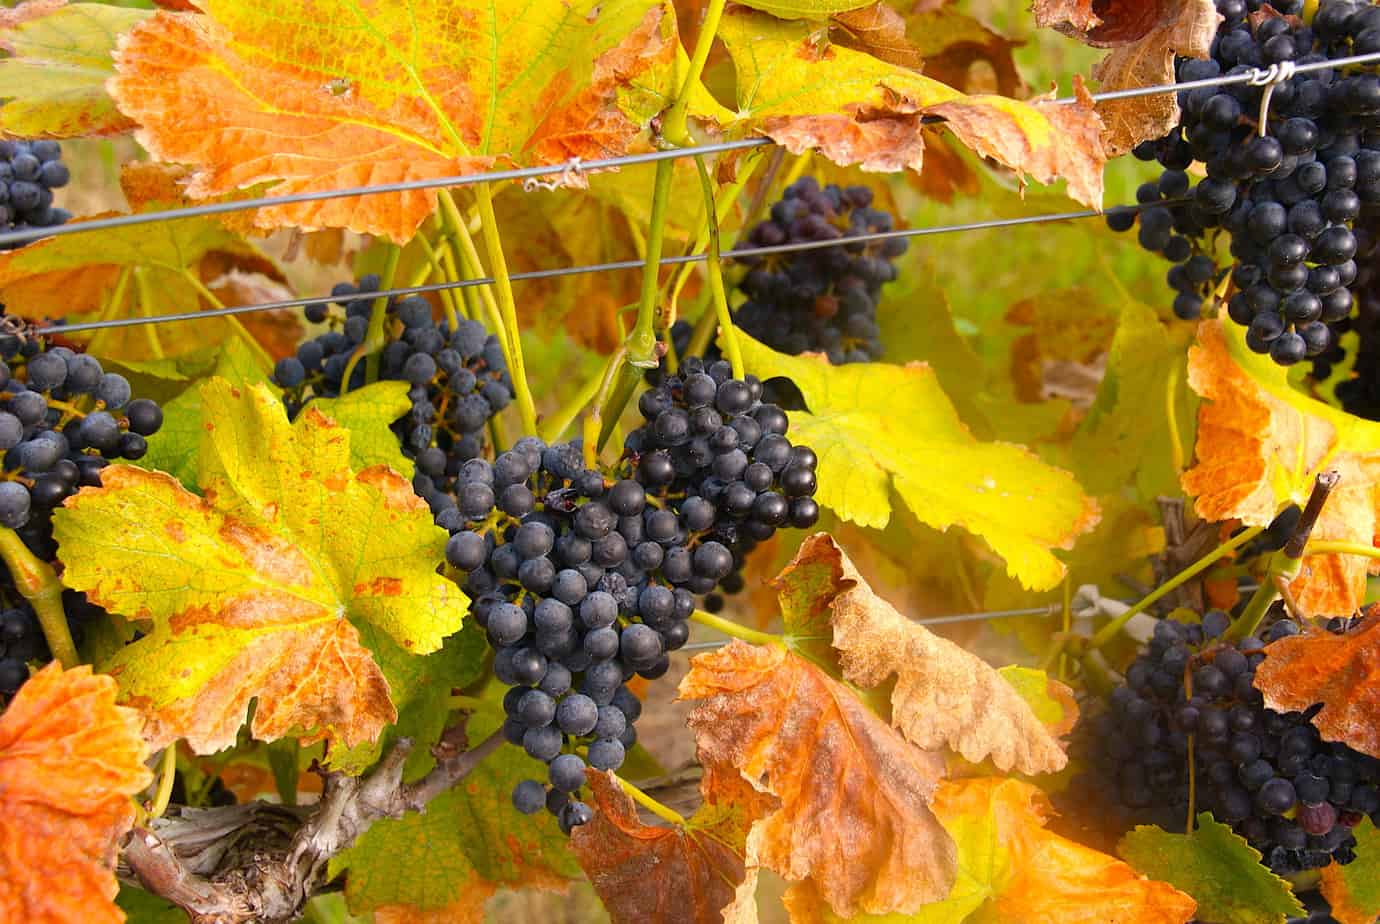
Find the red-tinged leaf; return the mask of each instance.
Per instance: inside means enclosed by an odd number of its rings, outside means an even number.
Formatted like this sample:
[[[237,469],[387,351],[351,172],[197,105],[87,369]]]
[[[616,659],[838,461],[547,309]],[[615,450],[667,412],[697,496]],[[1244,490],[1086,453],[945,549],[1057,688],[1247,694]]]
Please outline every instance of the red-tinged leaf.
[[[730,806],[709,801],[683,826],[647,826],[640,821],[635,803],[610,775],[588,771],[594,814],[592,822],[575,830],[571,840],[573,850],[615,924],[756,924],[753,900],[757,872],[746,868],[741,853],[749,819]]]
[[[755,790],[774,799],[772,809],[754,821],[746,838],[747,865],[766,867],[791,880],[808,880],[838,914],[910,912],[947,894],[955,876],[953,844],[927,806],[942,770],[942,757],[913,747],[865,706],[850,691],[811,663],[776,646],[749,646],[737,640],[719,651],[697,656],[679,689],[683,699],[702,699],[687,719],[697,738],[699,760],[709,773],[740,774]]]
[[[1351,830],[1357,841],[1355,860],[1346,865],[1332,863],[1321,869],[1321,891],[1330,906],[1330,914],[1341,924],[1373,924],[1380,916],[1380,830],[1366,817]]]
[[[139,716],[134,710],[116,706],[116,682],[83,666],[65,672],[54,662],[30,678],[0,716],[0,920],[28,924],[119,924],[125,916],[114,904],[117,885],[113,870],[116,843],[132,824],[135,809],[130,797],[147,786],[152,778],[143,763],[147,753],[139,733]]]
[[[1266,658],[1257,671],[1254,683],[1264,696],[1266,705],[1280,712],[1303,711],[1319,703],[1324,705],[1312,721],[1325,739],[1340,742],[1375,757],[1380,757],[1380,609],[1373,607],[1359,624],[1341,635],[1308,626],[1302,634],[1277,640],[1266,647]]]

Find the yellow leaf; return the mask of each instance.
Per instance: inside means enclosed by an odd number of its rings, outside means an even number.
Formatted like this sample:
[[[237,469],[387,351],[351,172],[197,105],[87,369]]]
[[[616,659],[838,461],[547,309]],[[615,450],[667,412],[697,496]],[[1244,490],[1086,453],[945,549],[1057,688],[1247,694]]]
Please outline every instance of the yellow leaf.
[[[119,112],[105,89],[105,82],[114,70],[112,56],[118,36],[153,14],[149,12],[94,3],[66,4],[66,0],[28,0],[0,16],[0,46],[11,54],[0,62],[0,129],[7,135],[25,138],[67,138],[125,133],[135,124]]]
[[[1007,571],[1030,589],[1048,589],[1062,578],[1066,569],[1050,549],[1071,547],[1076,536],[1097,524],[1098,508],[1068,473],[1045,464],[1025,448],[1007,443],[978,441],[963,424],[926,363],[832,365],[812,354],[792,357],[774,352],[739,332],[746,367],[761,378],[787,376],[801,389],[808,411],[789,412],[792,439],[811,447],[819,457],[819,490],[815,498],[843,518],[865,526],[885,526],[892,515],[892,490],[920,521],[940,530],[957,525],[983,538],[1006,562]]]
[[[182,736],[200,754],[233,745],[251,699],[258,697],[251,731],[263,741],[294,734],[308,742],[326,738],[349,746],[374,739],[397,718],[387,674],[387,659],[432,652],[459,626],[466,600],[456,587],[436,573],[446,538],[404,479],[380,465],[356,473],[349,468],[349,431],[310,407],[290,426],[277,398],[263,385],[244,389],[215,378],[201,386],[204,426],[197,478],[205,498],[189,493],[171,476],[120,464],[103,470],[104,487],[84,489],[53,517],[67,584],[113,612],[150,623],[146,636],[117,652],[106,668],[120,681],[123,697],[144,712],[146,739],[159,748]]]
[[[346,0],[205,0],[205,15],[161,13],[132,32],[121,46],[111,89],[122,110],[141,124],[139,139],[156,157],[197,167],[188,191],[196,197],[216,196],[258,183],[272,183],[271,193],[288,194],[473,173],[497,166],[526,166],[624,154],[674,92],[678,44],[673,7],[658,0],[579,0],[573,2],[411,0],[365,5]],[[339,227],[406,241],[436,206],[437,193],[427,190],[276,206],[256,213],[259,227]]]

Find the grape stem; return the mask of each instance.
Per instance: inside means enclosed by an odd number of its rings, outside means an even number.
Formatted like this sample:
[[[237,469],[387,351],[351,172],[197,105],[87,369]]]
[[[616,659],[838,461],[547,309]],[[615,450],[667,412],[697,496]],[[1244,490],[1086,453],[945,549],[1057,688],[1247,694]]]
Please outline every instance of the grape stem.
[[[440,198],[442,223],[445,230],[447,249],[450,253],[450,271],[456,275],[457,266],[467,279],[474,280],[484,278],[483,264],[466,221],[447,192]],[[478,300],[484,311],[488,326],[498,339],[504,351],[505,358],[509,355],[510,349],[504,324],[490,284],[486,283],[475,287],[465,287],[465,292],[478,288]]]
[[[1308,543],[1305,549],[1305,555],[1337,554],[1356,555],[1371,558],[1380,558],[1380,548],[1362,543],[1339,541],[1320,540]]]
[[[499,307],[506,330],[509,349],[508,364],[525,433],[536,434],[537,425],[534,401],[527,381],[521,342],[521,332],[510,278],[496,216],[493,208],[490,184],[478,184],[475,189],[481,220],[481,225],[492,273],[495,279]]]
[[[348,362],[343,374],[341,384],[341,395],[348,392],[355,367],[362,356],[367,356],[366,377],[368,382],[376,382],[378,375],[378,352],[383,348],[385,339],[384,332],[389,296],[379,296],[374,299],[365,339],[356,349]],[[401,254],[401,248],[390,242],[386,255],[385,269],[380,278],[380,290],[392,289]]]
[[[590,411],[583,424],[583,459],[585,466],[592,469],[596,466],[603,419],[614,391],[614,387],[627,354],[625,346],[620,346],[607,362],[597,390],[590,403]],[[622,407],[615,412],[621,415]]]
[[[745,375],[743,360],[724,285],[720,255],[720,238],[713,184],[701,156],[694,157],[705,197],[706,217],[708,228],[707,274],[720,329],[720,338],[723,343],[731,364],[733,377],[742,380]]]
[[[702,610],[697,609],[692,612],[690,619],[700,624],[729,636],[754,644],[769,645],[784,645],[784,639],[780,636],[751,629]]]
[[[681,84],[675,101],[662,124],[662,136],[677,146],[683,147],[692,143],[688,128],[688,111],[692,92],[701,77],[712,47],[727,0],[711,0],[707,5],[695,47],[692,53],[688,69]]]
[[[439,281],[460,281],[452,278],[453,272],[443,263],[439,252],[425,234],[419,234],[416,239],[426,256],[431,269]],[[460,317],[467,316],[467,312],[462,311],[459,306],[463,299],[456,299],[455,289],[446,289],[439,292],[442,306],[452,330],[456,329]]]
[[[133,276],[138,296],[138,315],[144,317],[153,317],[157,314],[153,310],[154,297],[146,266],[136,266],[133,271]],[[161,360],[165,358],[165,354],[157,333],[155,324],[143,324],[149,348],[155,359]]]
[[[661,819],[673,825],[680,826],[686,825],[686,819],[673,809],[660,802],[623,777],[614,774],[615,778],[623,790],[637,803]]]
[[[176,743],[164,747],[161,762],[160,780],[154,801],[149,808],[144,823],[162,817],[169,805],[175,778],[176,766]]]
[[[1204,571],[1217,561],[1249,542],[1263,531],[1265,527],[1250,527],[1211,550],[1204,556],[1175,575],[1094,634],[1089,643],[1091,649],[1099,649],[1108,643],[1137,614],[1144,611],[1166,595]]]
[[[609,368],[614,365],[612,358],[581,386],[561,408],[544,419],[539,434],[546,443],[553,443],[558,441],[581,411],[588,405],[600,388]]]
[[[624,342],[624,349],[630,362],[636,366],[650,368],[657,364],[654,326],[659,285],[659,269],[663,251],[666,217],[675,161],[668,159],[657,162],[638,313],[634,327]]]
[[[225,318],[261,364],[270,370],[274,364],[272,357],[258,341],[243,325],[239,319],[229,314]],[[211,291],[194,272],[184,266],[182,273],[185,279],[212,308],[218,310],[227,309],[222,300]]]
[[[70,632],[62,602],[62,585],[51,565],[35,556],[14,530],[0,527],[0,554],[14,581],[17,590],[31,604],[38,618],[51,653],[64,669],[71,669],[79,664],[80,660]]]

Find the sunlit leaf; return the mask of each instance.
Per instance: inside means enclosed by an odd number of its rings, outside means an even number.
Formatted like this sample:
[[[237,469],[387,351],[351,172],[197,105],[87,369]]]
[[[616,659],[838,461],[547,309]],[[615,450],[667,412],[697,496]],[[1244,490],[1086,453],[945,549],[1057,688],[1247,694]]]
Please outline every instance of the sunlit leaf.
[[[144,712],[146,738],[157,747],[183,736],[199,754],[233,745],[251,698],[258,698],[251,731],[263,741],[295,734],[305,742],[326,739],[350,746],[375,739],[397,717],[387,677],[398,659],[435,651],[459,625],[467,601],[455,586],[436,573],[446,537],[407,481],[380,465],[356,473],[350,466],[350,432],[309,406],[292,427],[272,391],[213,379],[201,386],[203,418],[197,497],[168,475],[119,464],[104,470],[102,488],[85,488],[53,517],[65,569],[63,581],[113,612],[151,623],[147,635],[119,652],[106,666],[121,684],[123,698]],[[395,648],[366,648],[376,632]]]
[[[1321,869],[1321,891],[1331,908],[1331,915],[1342,924],[1372,924],[1380,915],[1380,832],[1367,817],[1351,829],[1357,841],[1356,858],[1349,864],[1332,863]]]

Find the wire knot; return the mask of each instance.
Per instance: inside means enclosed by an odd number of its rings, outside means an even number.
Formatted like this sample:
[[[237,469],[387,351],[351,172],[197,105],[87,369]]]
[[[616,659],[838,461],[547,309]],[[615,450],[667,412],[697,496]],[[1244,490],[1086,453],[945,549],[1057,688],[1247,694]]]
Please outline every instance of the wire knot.
[[[583,175],[582,157],[576,156],[566,163],[558,176],[557,180],[542,180],[536,177],[529,177],[523,181],[523,192],[534,192],[538,190],[553,191],[570,184]]]
[[[1254,69],[1248,82],[1249,86],[1261,86],[1265,88],[1262,95],[1258,120],[1258,135],[1262,137],[1266,136],[1270,104],[1275,88],[1293,77],[1297,68],[1293,61],[1286,60],[1281,62],[1273,63],[1266,69]]]

